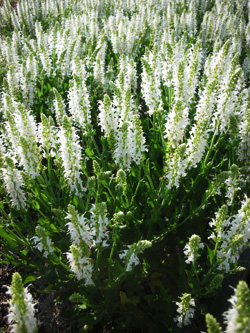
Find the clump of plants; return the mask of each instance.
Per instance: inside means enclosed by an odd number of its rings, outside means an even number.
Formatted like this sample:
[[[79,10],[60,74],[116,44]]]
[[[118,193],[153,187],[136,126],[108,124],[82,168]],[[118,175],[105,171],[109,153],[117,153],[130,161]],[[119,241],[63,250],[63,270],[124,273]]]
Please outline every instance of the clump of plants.
[[[207,301],[216,295],[226,277],[243,269],[239,263],[240,254],[249,246],[250,214],[249,182],[250,130],[250,20],[250,6],[248,1],[178,0],[135,1],[109,0],[19,0],[14,9],[8,0],[4,0],[0,10],[0,90],[0,205],[1,213],[0,236],[3,245],[2,264],[9,262],[22,271],[13,275],[13,285],[29,295],[24,285],[36,280],[46,281],[47,286],[44,291],[61,290],[61,302],[72,302],[72,310],[68,316],[79,321],[88,331],[156,331],[183,332],[183,328],[206,318],[209,332],[220,332],[220,325],[208,312]],[[24,327],[25,311],[20,316],[10,315],[14,330],[23,327],[23,332],[38,330],[35,316],[31,328]],[[228,327],[237,327],[237,320],[247,325],[240,311],[234,311],[234,322],[225,316]],[[246,286],[240,283],[237,301],[233,300],[233,307],[241,306],[241,293],[247,294]],[[17,300],[28,310],[23,297]],[[11,294],[16,294],[12,285]]]

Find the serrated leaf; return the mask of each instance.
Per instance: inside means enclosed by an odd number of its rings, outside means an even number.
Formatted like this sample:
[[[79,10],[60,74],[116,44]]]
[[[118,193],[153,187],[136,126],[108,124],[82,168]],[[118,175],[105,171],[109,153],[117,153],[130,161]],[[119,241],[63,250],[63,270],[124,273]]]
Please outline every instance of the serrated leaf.
[[[73,294],[69,297],[69,300],[74,303],[84,303],[81,305],[85,305],[85,309],[87,306],[87,305],[85,297],[79,293],[75,293]]]

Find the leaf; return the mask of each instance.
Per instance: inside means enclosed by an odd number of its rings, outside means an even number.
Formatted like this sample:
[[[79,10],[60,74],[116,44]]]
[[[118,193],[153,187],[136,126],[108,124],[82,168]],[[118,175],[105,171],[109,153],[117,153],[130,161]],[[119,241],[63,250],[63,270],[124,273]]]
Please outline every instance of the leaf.
[[[35,277],[31,275],[29,276],[28,276],[25,278],[23,283],[24,285],[30,282],[35,281],[36,281],[36,277]]]
[[[154,208],[154,202],[150,201],[146,202],[153,208]]]
[[[75,293],[73,294],[69,297],[69,300],[74,303],[83,303],[80,306],[81,309],[86,309],[87,307],[87,303],[85,297],[79,293]]]
[[[74,195],[73,198],[72,202],[73,200],[73,204],[77,209],[79,205],[79,198],[78,197]]]
[[[23,256],[26,256],[28,252],[27,250],[24,250],[20,252]]]
[[[85,150],[85,152],[88,156],[89,157],[92,159],[96,158],[95,157],[95,153],[94,155],[93,151],[88,148]]]
[[[211,250],[210,248],[207,244],[207,248],[208,254],[209,262],[212,266],[214,255],[212,248]]]
[[[121,291],[120,292],[120,300],[122,305],[126,304],[126,303],[135,305],[135,306],[140,302],[140,298],[137,296],[133,296],[130,298],[128,298],[125,292]]]
[[[32,203],[32,208],[35,210],[39,210],[40,208],[40,206],[37,200],[34,200]]]
[[[13,237],[12,237],[6,232],[1,228],[3,228],[1,225],[0,230],[0,237],[4,238],[9,245],[12,249],[16,249],[18,246],[17,238]]]
[[[37,92],[39,99],[43,94],[42,90],[41,92],[40,89],[37,89]]]

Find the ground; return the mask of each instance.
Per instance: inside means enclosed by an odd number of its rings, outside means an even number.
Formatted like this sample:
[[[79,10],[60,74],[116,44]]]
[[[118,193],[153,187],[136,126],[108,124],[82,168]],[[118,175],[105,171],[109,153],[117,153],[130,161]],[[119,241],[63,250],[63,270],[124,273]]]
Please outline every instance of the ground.
[[[46,287],[42,281],[38,281],[31,284],[30,289],[29,289],[34,299],[37,303],[36,308],[36,316],[38,321],[39,333],[46,333],[51,332],[55,333],[78,332],[81,327],[76,321],[68,320],[63,317],[63,313],[69,309],[72,305],[70,302],[62,304],[60,303],[55,304],[55,300],[56,300],[59,294],[58,292],[44,293],[38,291],[42,290]],[[5,264],[0,266],[0,333],[7,333],[11,331],[11,328],[8,322],[6,317],[8,313],[10,295],[6,295],[7,288],[5,286],[11,286],[12,275],[17,269],[10,264]],[[0,245],[0,253],[2,250]],[[0,262],[2,259],[0,254]]]

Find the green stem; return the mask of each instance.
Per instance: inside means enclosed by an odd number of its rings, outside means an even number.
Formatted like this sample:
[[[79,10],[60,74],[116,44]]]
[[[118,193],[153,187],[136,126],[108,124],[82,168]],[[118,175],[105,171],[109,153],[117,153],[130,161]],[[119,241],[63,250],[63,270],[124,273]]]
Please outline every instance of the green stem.
[[[156,243],[164,239],[165,236],[174,231],[183,225],[199,212],[201,210],[206,206],[208,197],[205,203],[203,203],[193,211],[193,213],[186,217],[181,223],[178,224],[177,225],[175,221],[174,227],[173,227],[165,232],[151,241],[154,243]]]
[[[216,133],[216,129],[215,127],[215,132],[214,132],[212,140],[208,151],[204,161],[204,166],[206,167],[207,162],[214,147],[214,142],[217,134]]]
[[[127,275],[127,274],[126,270],[125,272],[121,273],[115,281],[115,282],[119,284],[119,282],[121,282],[123,278]]]
[[[99,263],[100,264],[101,255],[100,246],[97,250],[96,265],[98,269],[100,267]]]
[[[100,153],[99,149],[95,140],[94,136],[92,134],[91,138],[92,142],[93,143],[96,150],[99,158],[100,158],[101,161],[102,159],[102,155]]]
[[[114,241],[112,247],[109,258],[109,278],[111,278],[111,267],[113,254],[116,246],[116,241]]]
[[[127,209],[130,205],[129,201],[127,197],[126,191],[123,191],[123,195],[125,199],[127,207],[126,207]]]
[[[8,215],[4,210],[3,208],[1,211],[1,212],[3,216],[3,218],[4,216],[7,221],[11,221],[11,219]]]
[[[171,86],[168,90],[168,97],[169,103],[168,101],[169,107],[169,111],[171,109],[172,105],[172,90]]]
[[[147,239],[151,239],[152,237],[153,232],[155,224],[159,219],[159,214],[160,210],[159,209],[155,209],[153,212],[153,216],[150,221],[148,232],[146,238]]]
[[[15,240],[18,240],[20,244],[28,246],[31,244],[27,241],[27,239],[22,233],[17,226],[13,226],[13,227],[15,231],[18,235],[19,236],[15,235],[15,233],[13,231],[8,228],[6,228],[11,235],[12,235],[14,239],[15,237]]]
[[[206,274],[205,275],[201,283],[201,285],[207,285],[207,284],[211,278],[210,276],[214,269],[215,269],[217,265],[216,261],[210,268]]]
[[[155,189],[151,178],[150,175],[149,171],[147,170],[145,165],[143,164],[144,171],[149,183],[151,188],[153,192],[154,193],[155,193]]]
[[[197,272],[198,270],[197,269],[196,258],[192,264],[193,267],[193,271],[200,285],[201,282]]]
[[[202,171],[202,173],[199,173],[196,177],[192,185],[192,186],[186,194],[182,199],[178,207],[180,209],[183,203],[183,202],[187,200],[191,192],[192,193],[193,193],[198,184],[200,180],[203,176],[207,168],[207,163],[211,154],[212,151],[214,147],[215,137],[216,139],[216,134],[214,133],[210,146],[205,158],[204,163],[204,168]]]
[[[55,202],[56,201],[56,197],[54,193],[53,188],[51,185],[52,184],[51,179],[52,178],[50,173],[52,172],[48,170],[49,174],[49,180],[47,177],[45,172],[43,172],[43,175],[46,182],[46,187],[48,188],[48,192],[46,192],[50,194],[50,198],[51,196]]]
[[[109,187],[106,181],[105,181],[102,183],[104,186],[108,191],[114,202],[115,202],[116,198],[115,200],[115,197]]]
[[[160,119],[160,113],[161,112],[157,111],[156,115],[158,123],[158,124],[160,131],[162,146],[163,147],[165,146],[165,142],[163,134],[164,132],[163,125],[162,127],[163,123],[162,125],[162,119]]]
[[[55,199],[56,199],[54,194],[53,191],[52,191],[50,186],[48,186],[48,181],[47,177],[44,171],[43,170],[42,174],[40,174],[37,178],[38,181],[39,179],[41,186],[42,184],[42,190],[46,195],[48,199],[52,197]],[[49,188],[49,192],[47,189],[47,186]]]
[[[212,265],[214,265],[216,256],[216,254],[218,246],[218,235],[216,238],[216,243],[213,253]]]
[[[52,184],[53,179],[54,181],[54,177],[53,170],[51,160],[52,160],[50,155],[47,156],[48,164],[48,171],[49,179],[49,183]],[[56,195],[55,197],[54,191],[50,190],[52,191],[50,191],[54,199],[55,201],[56,199]],[[48,187],[51,189],[51,186]]]
[[[132,195],[131,204],[132,204],[134,200],[134,199],[136,196],[139,189],[140,185],[142,181],[141,178],[137,185],[136,189],[133,196]]]

